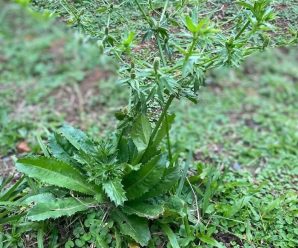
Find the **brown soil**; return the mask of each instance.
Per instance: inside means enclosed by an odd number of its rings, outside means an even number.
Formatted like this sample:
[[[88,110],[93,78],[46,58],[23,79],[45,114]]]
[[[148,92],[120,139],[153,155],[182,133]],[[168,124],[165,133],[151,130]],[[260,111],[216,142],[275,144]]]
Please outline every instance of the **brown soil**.
[[[224,243],[227,248],[234,247],[234,246],[229,243],[234,242],[235,242],[241,247],[243,247],[243,245],[240,239],[236,236],[230,233],[219,233],[215,235],[215,239],[219,241],[220,242]]]

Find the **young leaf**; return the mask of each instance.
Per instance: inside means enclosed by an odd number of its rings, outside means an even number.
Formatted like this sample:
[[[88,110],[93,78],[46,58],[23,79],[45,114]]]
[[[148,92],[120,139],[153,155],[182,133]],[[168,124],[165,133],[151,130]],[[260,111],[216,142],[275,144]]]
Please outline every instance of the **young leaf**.
[[[65,124],[59,129],[59,133],[65,137],[76,149],[84,151],[86,153],[94,153],[95,151],[94,146],[95,148],[95,146],[93,142],[84,132],[69,125]]]
[[[54,201],[37,203],[32,209],[30,209],[27,216],[29,220],[34,221],[38,221],[45,220],[51,218],[58,218],[62,216],[70,216],[80,211],[84,211],[93,206],[96,202],[95,200],[91,198],[83,199],[67,198],[63,198],[65,199],[58,199]]]
[[[164,208],[162,204],[152,204],[141,201],[130,201],[125,204],[123,208],[123,212],[129,215],[135,215],[149,219],[155,219],[162,215],[164,211]]]
[[[139,152],[140,152],[144,151],[147,147],[149,143],[150,137],[152,130],[151,124],[150,123],[148,119],[145,115],[140,115],[139,117],[134,124],[132,128],[133,132],[132,133],[132,137],[133,141],[137,148]]]
[[[124,183],[127,193],[128,200],[129,199],[135,199],[140,197],[145,193],[147,192],[159,182],[163,174],[164,169],[165,167],[165,163],[161,156],[159,155],[154,157],[148,162],[146,164],[142,166],[140,170],[131,172],[126,178],[125,177]]]
[[[186,16],[185,19],[185,24],[187,28],[190,32],[195,33],[199,30],[196,29],[198,29],[196,23],[195,25],[191,17],[190,16]]]
[[[70,165],[66,163],[52,158],[40,157],[28,157],[19,159],[16,164],[16,168],[21,172],[31,177],[39,179],[41,182],[54,185],[90,195],[100,194],[101,190],[98,186],[88,183],[87,181],[79,171]]]
[[[117,178],[114,179],[103,183],[103,188],[105,192],[108,196],[116,205],[116,206],[123,205],[124,201],[128,200],[127,199],[125,193],[126,195],[126,193],[123,188],[123,186],[121,182],[121,179]]]

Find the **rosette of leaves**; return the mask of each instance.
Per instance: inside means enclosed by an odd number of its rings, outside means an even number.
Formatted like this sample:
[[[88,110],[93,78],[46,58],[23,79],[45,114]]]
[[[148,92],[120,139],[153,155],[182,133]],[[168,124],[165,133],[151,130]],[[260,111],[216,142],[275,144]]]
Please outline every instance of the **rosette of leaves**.
[[[27,176],[36,180],[40,186],[38,192],[32,193],[17,203],[25,207],[26,214],[25,218],[31,221],[39,221],[66,216],[70,216],[78,212],[83,212],[95,208],[105,209],[106,217],[114,222],[113,228],[117,228],[121,234],[129,236],[136,242],[142,245],[147,245],[150,239],[148,220],[159,218],[164,212],[168,194],[179,179],[179,167],[167,159],[167,155],[160,150],[160,143],[165,133],[163,124],[153,138],[150,121],[141,114],[134,123],[120,134],[103,141],[95,141],[79,130],[67,125],[62,126],[59,130],[50,135],[48,145],[42,147],[46,156],[30,156],[18,159],[16,166],[18,170]],[[129,135],[129,130],[134,130],[133,134]]]

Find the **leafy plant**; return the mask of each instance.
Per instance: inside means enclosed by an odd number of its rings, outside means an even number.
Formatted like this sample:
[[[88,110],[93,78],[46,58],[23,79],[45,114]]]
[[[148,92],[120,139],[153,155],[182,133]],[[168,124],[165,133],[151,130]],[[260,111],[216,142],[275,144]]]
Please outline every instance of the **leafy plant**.
[[[16,164],[17,169],[30,178],[34,178],[42,188],[13,203],[25,207],[26,215],[24,219],[39,221],[91,211],[90,209],[103,209],[96,218],[106,219],[106,225],[101,224],[99,232],[114,234],[103,238],[97,233],[90,233],[82,239],[67,242],[66,247],[76,246],[81,247],[90,240],[100,247],[120,247],[135,242],[142,246],[155,247],[167,237],[169,246],[176,247],[194,247],[203,243],[211,246],[222,247],[212,236],[212,232],[200,221],[200,216],[210,213],[209,203],[219,186],[218,182],[219,172],[205,171],[199,166],[195,169],[206,174],[206,178],[188,176],[191,160],[184,162],[173,149],[170,131],[175,116],[168,112],[174,99],[186,98],[195,103],[198,101],[198,92],[205,82],[205,71],[227,65],[236,67],[248,56],[269,46],[279,46],[297,43],[297,32],[287,27],[286,39],[282,39],[272,26],[279,23],[268,0],[248,1],[240,1],[232,4],[233,16],[222,22],[212,22],[204,4],[197,4],[193,1],[165,1],[161,5],[154,1],[145,6],[137,0],[120,3],[101,3],[95,1],[32,1],[34,7],[45,10],[49,8],[68,22],[97,41],[100,56],[109,56],[120,64],[119,74],[121,86],[129,86],[130,94],[127,106],[116,113],[119,123],[116,132],[104,140],[92,139],[81,131],[65,125],[51,135],[47,146],[41,146],[45,156],[32,156],[19,159]],[[223,212],[228,219],[241,210],[243,203],[248,204],[249,196],[235,202],[236,207],[232,209],[226,208]],[[148,41],[154,43],[152,50],[142,51],[136,46]],[[152,238],[151,230],[156,228],[164,233],[163,237]],[[203,189],[191,186],[203,179],[207,181]],[[191,214],[187,201],[195,205],[196,217]],[[121,35],[124,30],[130,30],[126,36]],[[126,12],[127,16],[123,16],[118,9]],[[184,165],[183,171],[179,168],[182,161]],[[141,20],[135,24],[136,19]],[[90,229],[92,225],[85,226]]]
[[[169,192],[177,182],[179,178],[179,166],[167,163],[165,156],[157,147],[149,152],[152,158],[139,160],[140,154],[146,156],[145,151],[138,152],[133,140],[138,140],[137,144],[149,141],[151,133],[149,121],[143,117],[133,125],[135,131],[138,126],[138,134],[132,138],[128,138],[124,135],[105,141],[94,141],[81,131],[65,125],[50,136],[49,145],[43,149],[47,156],[28,157],[19,159],[16,165],[17,169],[28,176],[37,179],[44,184],[58,186],[55,191],[53,187],[45,188],[17,203],[21,205],[27,205],[27,214],[25,218],[31,221],[39,221],[71,215],[94,208],[100,208],[106,210],[105,218],[113,220],[122,234],[130,237],[142,245],[147,245],[150,239],[148,220],[160,217],[165,210],[163,206],[166,201]],[[140,126],[140,120],[149,126]],[[160,140],[164,134],[159,132]],[[149,134],[146,140],[144,137]],[[138,163],[134,162],[138,159]]]

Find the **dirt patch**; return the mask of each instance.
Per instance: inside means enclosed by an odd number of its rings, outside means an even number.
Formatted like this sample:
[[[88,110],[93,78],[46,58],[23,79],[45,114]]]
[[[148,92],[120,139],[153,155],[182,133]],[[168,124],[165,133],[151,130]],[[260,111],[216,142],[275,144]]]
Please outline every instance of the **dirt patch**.
[[[14,162],[11,156],[6,156],[8,157],[4,157],[0,158],[0,176],[4,176],[4,177],[15,174],[16,172],[15,165],[14,167]]]
[[[235,242],[241,247],[243,247],[243,243],[242,243],[241,239],[234,235],[230,233],[219,233],[215,235],[215,239],[220,242],[224,243],[227,248],[233,247],[235,246],[231,245],[231,242]]]
[[[104,107],[96,103],[95,107],[92,103],[92,98],[96,96],[100,98],[100,92],[99,85],[102,80],[107,80],[111,76],[110,72],[104,71],[99,70],[101,69],[94,69],[86,74],[85,78],[79,83],[74,84],[70,85],[66,85],[58,88],[51,93],[48,98],[52,100],[54,104],[54,110],[56,115],[65,117],[65,121],[73,124],[84,125],[83,117],[87,114],[89,118],[93,116],[93,112],[96,112],[96,115],[104,111]]]

